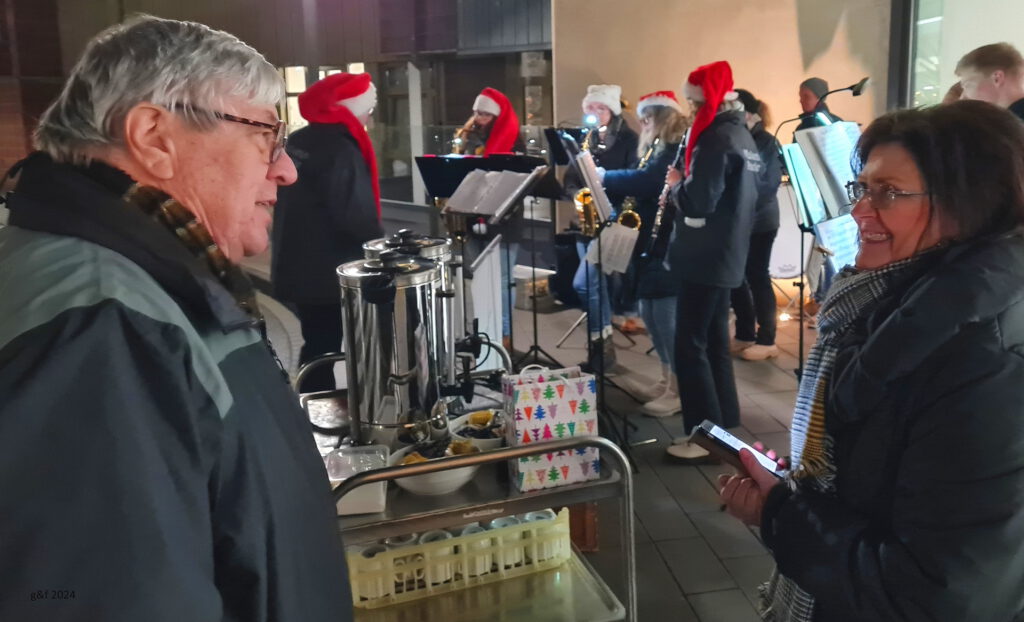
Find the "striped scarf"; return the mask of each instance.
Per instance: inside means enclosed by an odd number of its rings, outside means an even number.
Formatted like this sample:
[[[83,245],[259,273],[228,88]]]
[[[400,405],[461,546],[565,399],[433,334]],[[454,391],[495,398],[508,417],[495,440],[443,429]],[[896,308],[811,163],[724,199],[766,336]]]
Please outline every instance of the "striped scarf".
[[[834,495],[836,470],[833,452],[833,441],[826,431],[825,418],[825,401],[840,342],[855,322],[866,317],[876,309],[881,299],[917,267],[927,253],[921,253],[910,258],[893,263],[876,270],[860,271],[847,267],[836,278],[818,314],[818,339],[810,353],[803,370],[792,421],[791,436],[792,469],[788,484],[796,490],[805,490]],[[762,618],[771,622],[809,622],[814,619],[814,598],[788,578],[780,574],[776,567],[767,583],[760,587]]]

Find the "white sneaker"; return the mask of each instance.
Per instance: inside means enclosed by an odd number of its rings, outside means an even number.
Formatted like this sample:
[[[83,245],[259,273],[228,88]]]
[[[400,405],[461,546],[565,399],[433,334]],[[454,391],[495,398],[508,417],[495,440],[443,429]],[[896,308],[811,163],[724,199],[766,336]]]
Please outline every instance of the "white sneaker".
[[[640,402],[645,403],[657,399],[664,394],[667,387],[667,380],[663,377],[657,382],[652,384],[649,378],[628,373],[619,375],[616,370],[608,370],[605,375],[616,376],[616,382],[625,390],[637,398]]]
[[[647,416],[659,418],[669,417],[677,414],[681,412],[681,407],[677,379],[673,373],[668,382],[667,388],[661,396],[655,400],[645,403],[641,408],[641,412]]]
[[[677,391],[673,387],[656,400],[644,404],[641,408],[641,412],[645,415],[650,417],[661,418],[670,417],[679,414],[681,411],[680,398]]]
[[[730,354],[737,354],[755,345],[755,341],[748,341],[744,340],[732,339],[730,343]]]
[[[679,461],[691,464],[700,464],[710,462],[710,453],[701,447],[686,440],[679,444],[673,444],[667,448],[667,453],[671,456]]]
[[[750,361],[759,361],[779,357],[779,348],[775,345],[765,345],[755,344],[741,351],[739,355],[743,360]]]

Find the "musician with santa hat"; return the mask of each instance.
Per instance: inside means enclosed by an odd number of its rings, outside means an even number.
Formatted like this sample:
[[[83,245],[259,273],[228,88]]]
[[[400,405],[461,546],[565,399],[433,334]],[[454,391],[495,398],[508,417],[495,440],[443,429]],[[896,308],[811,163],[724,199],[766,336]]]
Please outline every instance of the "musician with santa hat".
[[[763,165],[756,145],[748,129],[742,104],[734,90],[731,66],[723,60],[694,69],[683,87],[683,93],[697,111],[687,141],[682,171],[670,167],[665,182],[671,186],[670,196],[678,210],[669,251],[669,264],[673,278],[679,282],[676,322],[676,367],[685,436],[706,418],[725,428],[740,425],[738,397],[730,354],[729,315],[731,290],[743,282],[757,196],[756,179]],[[672,457],[691,463],[707,461],[709,452],[682,439],[667,450]]]
[[[300,355],[300,364],[322,354],[339,351],[342,340],[341,311],[335,270],[339,264],[362,258],[362,243],[383,236],[380,214],[380,193],[375,151],[365,128],[376,104],[376,89],[369,74],[337,73],[314,83],[299,98],[300,113],[310,124],[290,135],[287,150],[299,173],[295,184],[280,189],[274,213],[271,277],[275,298],[292,304],[299,318],[304,342]],[[314,371],[301,389],[308,391],[334,389],[333,370],[328,366]]]
[[[519,119],[510,101],[502,92],[490,87],[485,87],[476,98],[472,107],[472,115],[456,133],[453,142],[453,154],[484,156],[525,152],[525,145],[519,135],[520,130]],[[507,284],[511,282],[512,268],[516,263],[524,228],[524,218],[522,209],[516,209],[506,222],[495,226],[486,225],[481,217],[472,229],[470,237],[464,249],[464,265],[470,265],[496,235],[500,233],[502,237],[502,249],[499,253],[501,264],[502,283]],[[502,341],[504,346],[511,350],[512,319],[510,310],[515,302],[515,291],[506,286],[501,286],[503,324],[502,329]]]
[[[462,128],[457,131],[453,143],[453,153],[468,155],[487,155],[507,153],[525,153],[525,146],[519,136],[520,126],[518,117],[507,97],[496,89],[486,86],[475,100],[472,109],[473,113]]]

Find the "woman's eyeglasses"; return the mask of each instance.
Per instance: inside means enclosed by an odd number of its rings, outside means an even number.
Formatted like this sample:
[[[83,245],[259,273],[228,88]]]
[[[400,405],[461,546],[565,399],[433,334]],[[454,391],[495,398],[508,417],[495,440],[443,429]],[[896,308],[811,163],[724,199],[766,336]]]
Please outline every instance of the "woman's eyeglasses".
[[[890,206],[891,203],[899,199],[903,198],[923,196],[928,196],[929,192],[912,192],[899,190],[887,187],[876,188],[872,189],[862,182],[856,181],[851,181],[846,184],[846,189],[851,205],[855,205],[863,199],[867,199],[875,209],[884,209]]]

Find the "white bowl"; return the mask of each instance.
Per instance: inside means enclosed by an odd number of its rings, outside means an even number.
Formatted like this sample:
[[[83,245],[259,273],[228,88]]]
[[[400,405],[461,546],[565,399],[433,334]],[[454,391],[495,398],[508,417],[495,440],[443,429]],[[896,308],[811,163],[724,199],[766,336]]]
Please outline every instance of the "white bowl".
[[[448,494],[457,490],[470,481],[475,475],[479,466],[470,466],[427,474],[401,478],[394,481],[401,488],[415,494],[425,496],[435,496]],[[413,450],[412,446],[397,451],[391,454],[388,464],[392,466],[400,465],[405,456]]]
[[[487,451],[501,448],[505,443],[505,439],[501,436],[497,436],[491,439],[479,439],[460,435],[458,431],[467,425],[470,414],[467,414],[454,419],[449,422],[449,429],[453,437],[460,439],[468,440],[481,451]]]

